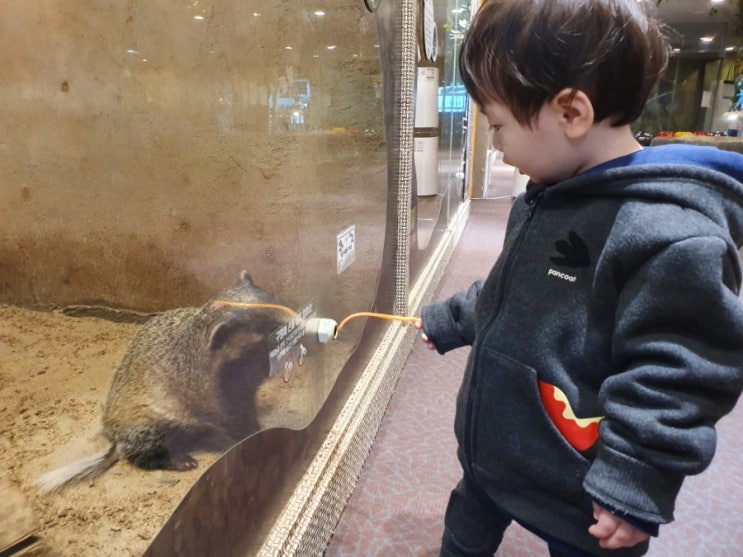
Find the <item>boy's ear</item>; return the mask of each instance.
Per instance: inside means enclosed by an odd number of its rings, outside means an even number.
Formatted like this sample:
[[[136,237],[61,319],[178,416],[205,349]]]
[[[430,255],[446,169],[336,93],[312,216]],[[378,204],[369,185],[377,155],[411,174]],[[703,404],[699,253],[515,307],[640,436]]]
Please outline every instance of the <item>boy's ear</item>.
[[[590,129],[594,123],[594,110],[591,102],[587,95],[582,91],[570,88],[565,88],[558,93],[550,102],[550,106],[557,116],[560,124],[569,138],[576,139],[583,137]]]

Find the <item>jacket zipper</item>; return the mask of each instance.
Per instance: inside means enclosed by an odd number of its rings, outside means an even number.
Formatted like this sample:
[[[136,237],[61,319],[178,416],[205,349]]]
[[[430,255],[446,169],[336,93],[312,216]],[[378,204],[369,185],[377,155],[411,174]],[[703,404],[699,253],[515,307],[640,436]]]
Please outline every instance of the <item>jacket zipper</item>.
[[[498,296],[496,300],[493,316],[481,331],[480,336],[484,336],[494,325],[500,311],[505,294],[506,287],[511,275],[511,269],[514,257],[524,238],[529,228],[537,206],[544,192],[540,191],[527,201],[529,208],[525,219],[511,248],[506,256],[508,258],[504,263],[498,284]],[[463,447],[466,459],[466,470],[471,481],[475,482],[472,466],[474,458],[476,433],[473,427],[473,416],[476,398],[480,352],[479,342],[472,361],[472,370],[465,413],[464,432],[466,446]]]

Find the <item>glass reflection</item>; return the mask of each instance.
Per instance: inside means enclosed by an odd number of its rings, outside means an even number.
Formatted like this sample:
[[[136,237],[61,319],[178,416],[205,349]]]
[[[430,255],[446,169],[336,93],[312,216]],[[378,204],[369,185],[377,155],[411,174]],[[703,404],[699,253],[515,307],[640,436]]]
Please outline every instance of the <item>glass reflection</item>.
[[[411,273],[415,276],[435,247],[455,215],[459,206],[469,193],[465,191],[466,131],[466,117],[469,99],[458,75],[457,61],[460,43],[469,23],[471,3],[467,0],[423,0],[420,17],[419,52],[416,99],[415,143],[416,195],[413,204],[415,229],[411,252]]]
[[[0,216],[0,463],[7,479],[21,490],[38,516],[40,542],[62,555],[141,554],[183,495],[221,452],[243,437],[272,428],[304,429],[316,417],[365,331],[365,319],[353,320],[332,343],[320,344],[295,332],[312,315],[341,321],[349,314],[372,309],[380,274],[386,222],[387,177],[381,69],[374,16],[360,0],[314,2],[241,0],[178,3],[137,0],[103,5],[92,0],[55,0],[44,3],[5,2],[0,10],[6,23],[0,36],[2,118]],[[38,496],[35,481],[46,472],[98,453],[111,468],[98,478],[80,480],[58,493]],[[246,302],[247,295],[288,309],[225,307],[216,301]],[[244,287],[243,269],[261,294]]]

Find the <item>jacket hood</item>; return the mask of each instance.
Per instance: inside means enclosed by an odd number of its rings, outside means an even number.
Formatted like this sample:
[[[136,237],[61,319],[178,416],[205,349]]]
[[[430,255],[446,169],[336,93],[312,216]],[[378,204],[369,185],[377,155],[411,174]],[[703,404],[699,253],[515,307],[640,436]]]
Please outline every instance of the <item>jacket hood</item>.
[[[738,248],[743,245],[743,155],[713,147],[672,144],[648,148],[600,165],[564,182],[546,188],[592,196],[616,196],[648,199],[648,201],[673,203],[702,213],[727,230]],[[527,198],[543,188],[535,183],[527,193]]]

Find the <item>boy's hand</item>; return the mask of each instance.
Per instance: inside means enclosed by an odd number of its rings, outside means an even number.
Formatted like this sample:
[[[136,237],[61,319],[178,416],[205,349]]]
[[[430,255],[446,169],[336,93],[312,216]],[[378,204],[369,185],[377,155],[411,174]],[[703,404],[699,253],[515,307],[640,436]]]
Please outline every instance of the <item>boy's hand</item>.
[[[631,547],[649,538],[648,534],[636,528],[625,521],[594,503],[593,506],[594,511],[593,515],[597,522],[588,529],[589,533],[598,539],[600,547],[607,549],[616,549],[624,547]]]
[[[433,342],[431,342],[423,330],[423,325],[421,320],[419,320],[415,322],[415,328],[421,331],[421,341],[427,345],[430,350],[435,350],[435,346]]]

